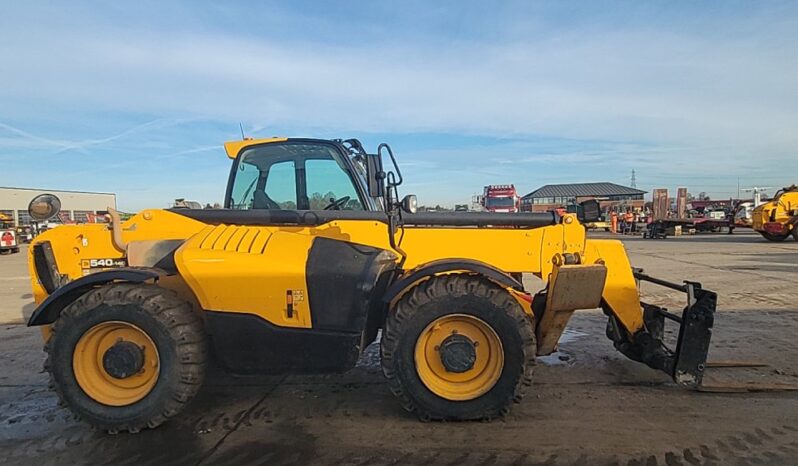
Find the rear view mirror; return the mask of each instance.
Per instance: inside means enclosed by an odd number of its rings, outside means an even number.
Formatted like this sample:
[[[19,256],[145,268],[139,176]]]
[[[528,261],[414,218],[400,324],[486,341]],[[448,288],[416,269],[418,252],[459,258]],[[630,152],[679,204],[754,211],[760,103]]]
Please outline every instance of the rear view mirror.
[[[579,221],[583,223],[586,222],[594,222],[599,220],[601,216],[601,212],[600,205],[599,201],[592,199],[580,203],[581,209],[576,210],[581,212],[581,217],[579,214],[578,217]]]
[[[40,194],[32,199],[28,207],[28,212],[31,218],[36,221],[45,221],[57,216],[61,209],[61,201],[57,196],[50,194]]]
[[[370,197],[378,198],[385,196],[385,179],[386,175],[383,169],[381,157],[375,154],[367,154],[366,159],[368,193]]]

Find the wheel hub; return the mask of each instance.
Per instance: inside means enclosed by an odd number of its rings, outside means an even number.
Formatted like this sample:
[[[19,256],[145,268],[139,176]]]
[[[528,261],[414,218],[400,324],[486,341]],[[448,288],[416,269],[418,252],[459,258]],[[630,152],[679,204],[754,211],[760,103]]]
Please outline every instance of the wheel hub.
[[[143,348],[130,341],[121,340],[110,347],[104,353],[102,361],[104,370],[111,376],[117,379],[124,379],[132,376],[138,373],[142,370],[144,363],[144,353]]]
[[[466,336],[458,334],[452,334],[445,339],[441,344],[439,348],[441,362],[447,372],[458,373],[463,373],[473,369],[477,356],[475,343]]]
[[[444,315],[430,322],[419,336],[416,342],[414,358],[416,371],[423,384],[434,394],[451,401],[463,401],[475,399],[492,389],[501,376],[504,362],[502,342],[491,326],[481,319],[473,315],[455,313]]]
[[[121,321],[106,321],[97,324],[87,330],[80,338],[74,348],[72,366],[76,381],[85,394],[96,402],[109,406],[127,406],[139,401],[146,397],[157,383],[160,371],[160,359],[157,346],[145,331],[129,322]]]

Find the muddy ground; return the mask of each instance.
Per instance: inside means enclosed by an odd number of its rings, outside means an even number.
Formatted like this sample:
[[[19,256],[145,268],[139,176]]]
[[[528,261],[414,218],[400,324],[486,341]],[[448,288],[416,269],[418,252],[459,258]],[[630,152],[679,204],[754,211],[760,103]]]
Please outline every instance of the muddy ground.
[[[154,431],[111,436],[91,430],[59,406],[41,371],[43,357],[38,331],[9,323],[0,328],[0,456],[5,464],[355,464],[620,464],[627,465],[754,464],[798,464],[798,392],[702,393],[677,388],[667,377],[618,355],[604,335],[605,318],[597,312],[585,311],[574,316],[559,353],[540,362],[528,397],[504,419],[488,423],[421,423],[401,409],[382,380],[375,344],[367,350],[356,369],[344,375],[232,378],[215,370],[197,399],[182,415]],[[750,233],[673,238],[662,241],[625,239],[633,263],[653,275],[672,280],[695,279],[719,293],[720,301],[710,360],[751,360],[766,363],[767,367],[708,369],[707,382],[720,387],[739,387],[746,384],[798,386],[798,242],[768,243]],[[0,315],[6,322],[21,320],[30,308],[23,256],[0,256]],[[684,300],[679,294],[646,286],[643,290],[648,300],[678,309]]]

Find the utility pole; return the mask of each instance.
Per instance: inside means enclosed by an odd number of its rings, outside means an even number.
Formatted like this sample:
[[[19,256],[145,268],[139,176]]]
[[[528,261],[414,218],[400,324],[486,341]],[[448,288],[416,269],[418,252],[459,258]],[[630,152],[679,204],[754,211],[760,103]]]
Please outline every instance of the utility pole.
[[[633,188],[636,188],[636,173],[634,169],[632,169],[631,174],[631,182],[630,186]]]
[[[761,202],[761,195],[765,190],[772,189],[769,187],[752,187],[748,188],[742,189],[742,191],[747,192],[752,192],[754,197],[754,207],[760,206]]]

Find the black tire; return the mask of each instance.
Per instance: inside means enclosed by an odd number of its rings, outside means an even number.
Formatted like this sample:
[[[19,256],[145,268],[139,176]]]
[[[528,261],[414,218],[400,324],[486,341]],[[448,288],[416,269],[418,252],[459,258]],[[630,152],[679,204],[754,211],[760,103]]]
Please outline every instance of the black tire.
[[[792,235],[795,240],[798,241],[798,224],[794,224],[791,233]]]
[[[788,238],[790,236],[789,234],[783,235],[776,235],[765,232],[761,232],[759,233],[763,236],[762,237],[769,241],[774,242],[781,242]]]
[[[423,420],[487,420],[507,414],[514,402],[520,402],[532,380],[532,374],[536,359],[536,347],[533,318],[524,313],[520,305],[504,290],[490,281],[481,277],[464,275],[449,275],[432,278],[418,285],[402,297],[387,318],[381,341],[382,368],[391,390],[407,411],[415,413]],[[489,325],[501,340],[504,356],[504,363],[499,378],[490,390],[478,397],[467,401],[452,401],[439,396],[428,389],[418,375],[414,355],[416,343],[423,330],[432,322],[443,316],[454,313],[473,315]]]
[[[45,370],[49,372],[51,384],[62,402],[81,418],[97,428],[114,433],[121,431],[137,432],[143,428],[154,428],[179,413],[198,391],[204,378],[206,357],[206,336],[200,318],[189,305],[170,290],[147,284],[110,284],[98,288],[82,296],[64,309],[52,327],[53,333],[45,347],[47,355]],[[159,374],[154,386],[140,401],[124,406],[109,406],[96,401],[86,394],[79,384],[73,370],[73,352],[80,338],[95,325],[112,321],[120,321],[134,325],[146,333],[158,350]]]

